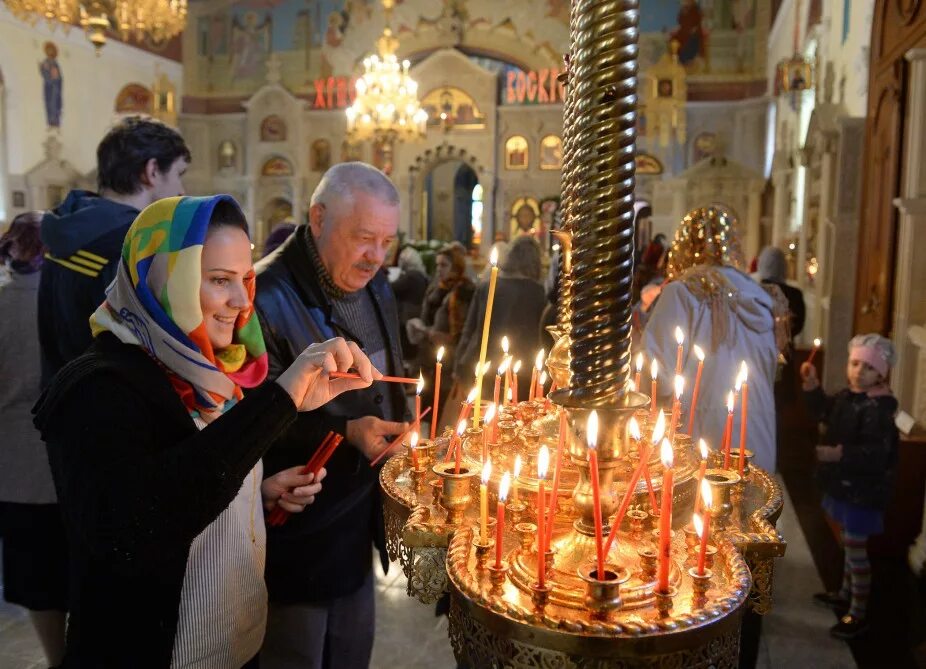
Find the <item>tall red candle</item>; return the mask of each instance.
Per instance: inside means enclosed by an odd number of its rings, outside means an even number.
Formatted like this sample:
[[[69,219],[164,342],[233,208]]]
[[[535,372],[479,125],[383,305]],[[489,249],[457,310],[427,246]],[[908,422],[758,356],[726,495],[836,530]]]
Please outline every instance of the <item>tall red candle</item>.
[[[693,349],[699,361],[697,368],[695,383],[693,390],[691,405],[689,409],[689,417],[687,429],[687,434],[692,435],[694,417],[696,410],[705,355],[702,349],[698,346],[694,344]]]
[[[498,407],[500,397],[502,373],[503,373],[502,364],[497,369],[496,377],[494,386],[493,399],[494,404]]]
[[[511,476],[509,472],[505,472],[500,482],[499,488],[496,518],[495,561],[495,568],[500,569],[502,565],[503,540],[505,521],[505,505],[511,480]]]
[[[545,480],[549,463],[549,451],[545,445],[539,449],[537,463],[538,485],[537,516],[537,579],[539,588],[545,588],[545,568],[546,538],[545,524],[546,520],[545,489]]]
[[[701,456],[701,460],[697,477],[697,490],[701,490],[701,485],[704,480],[705,472],[706,474],[707,462],[709,453],[707,445],[704,439],[699,439],[699,448]],[[696,494],[694,511],[696,514],[700,511],[701,496],[697,495]]]
[[[416,385],[415,408],[415,415],[416,429],[420,430],[421,412],[421,395],[424,385],[423,375],[420,374],[417,386]]]
[[[672,447],[668,439],[663,439],[661,447],[661,459],[664,466],[659,535],[657,582],[657,591],[663,593],[668,592],[669,580],[669,570],[671,558],[671,526],[673,486],[673,456]]]
[[[654,358],[651,362],[651,399],[650,420],[655,420],[658,409],[658,361]]]
[[[441,384],[442,360],[445,350],[443,346],[438,349],[436,359],[434,397],[432,404],[432,413],[430,433],[430,438],[433,442],[435,438],[437,425],[439,418],[440,384]]]
[[[730,465],[730,454],[732,434],[734,403],[734,393],[731,391],[728,396],[727,407],[728,411],[724,430],[722,447],[724,454],[724,469],[729,469]]]
[[[556,460],[554,468],[554,475],[551,490],[550,501],[548,505],[551,521],[554,516],[558,499],[559,483],[567,426],[567,418],[565,410],[561,408],[560,417]],[[552,539],[553,522],[549,522],[547,530],[546,544],[549,546]]]
[[[462,442],[462,436],[466,428],[466,420],[459,422],[456,433],[455,470],[454,474],[459,474],[461,469],[462,453],[463,449]]]
[[[419,464],[417,451],[417,447],[419,440],[419,431],[416,430],[410,435],[409,448],[412,458],[413,469],[417,471],[419,468]]]
[[[680,375],[674,376],[674,385],[675,397],[673,403],[672,414],[669,435],[669,440],[674,441],[680,416],[681,398],[684,391],[684,378]]]
[[[701,523],[695,522],[695,527],[700,537],[700,543],[697,567],[698,574],[703,576],[704,572],[707,542],[710,534],[710,527],[712,499],[710,486],[706,481],[702,481],[700,485],[700,492],[699,499],[701,499],[704,511],[700,518],[704,520]],[[696,513],[692,521],[698,521],[698,516]]]
[[[588,452],[589,476],[591,481],[593,494],[593,509],[597,566],[597,579],[604,580],[605,573],[604,569],[603,532],[600,487],[597,451],[598,418],[597,412],[593,410],[588,419],[586,429]]]
[[[813,347],[809,356],[806,361],[807,364],[811,364],[814,358],[822,343],[822,340],[819,338],[815,338],[813,341]]]
[[[743,380],[742,386],[741,405],[742,409],[741,416],[739,451],[738,473],[742,476],[744,472],[745,458],[747,447],[748,411],[748,368],[745,361],[743,361],[740,374]]]

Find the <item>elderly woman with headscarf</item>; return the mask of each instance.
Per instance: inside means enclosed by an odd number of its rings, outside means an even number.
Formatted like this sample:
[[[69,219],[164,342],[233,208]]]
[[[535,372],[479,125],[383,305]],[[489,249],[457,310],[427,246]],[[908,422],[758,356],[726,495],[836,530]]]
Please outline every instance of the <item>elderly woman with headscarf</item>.
[[[792,340],[803,330],[806,314],[805,305],[802,292],[799,288],[793,287],[787,283],[787,262],[784,252],[779,248],[772,246],[767,246],[761,252],[758,258],[757,271],[760,282],[767,286],[777,286],[787,300],[790,313],[790,335]]]
[[[308,347],[274,383],[263,384],[269,361],[253,305],[255,277],[246,220],[231,196],[203,198],[177,197],[157,201],[141,212],[127,233],[116,278],[89,323],[95,338],[89,351],[62,368],[36,407],[36,423],[45,441],[68,536],[70,559],[70,612],[65,667],[189,667],[222,669],[253,666],[264,636],[267,612],[264,512],[279,507],[289,512],[300,512],[320,490],[321,470],[317,479],[294,466],[262,481],[261,457],[277,437],[295,422],[297,411],[312,411],[344,391],[368,386],[378,374],[357,346],[338,339]],[[357,369],[360,380],[330,379],[330,372]],[[255,388],[244,398],[242,388]]]
[[[532,236],[519,236],[512,242],[498,277],[490,326],[487,357],[493,361],[495,368],[501,361],[501,339],[507,335],[510,345],[510,354],[516,360],[522,360],[519,384],[525,399],[536,354],[542,346],[539,325],[547,302],[543,286],[540,245]],[[457,381],[468,388],[472,382],[478,360],[488,297],[488,282],[483,282],[477,287],[460,339],[454,374]],[[494,381],[494,369],[485,375],[486,392]]]
[[[749,374],[748,447],[755,455],[755,464],[774,473],[776,465],[775,403],[772,392],[778,356],[775,331],[774,301],[764,289],[743,272],[744,265],[736,221],[723,209],[708,207],[691,211],[681,222],[668,255],[667,274],[669,280],[651,308],[643,337],[646,352],[659,361],[659,388],[665,401],[672,390],[677,348],[674,329],[679,326],[685,335],[683,374],[687,381],[682,407],[690,407],[693,382],[698,362],[693,350],[695,343],[706,353],[692,437],[703,438],[714,450],[720,447],[727,411],[726,405],[728,394],[733,388],[742,362],[746,362]],[[734,415],[733,446],[737,446],[742,411],[738,406]]]

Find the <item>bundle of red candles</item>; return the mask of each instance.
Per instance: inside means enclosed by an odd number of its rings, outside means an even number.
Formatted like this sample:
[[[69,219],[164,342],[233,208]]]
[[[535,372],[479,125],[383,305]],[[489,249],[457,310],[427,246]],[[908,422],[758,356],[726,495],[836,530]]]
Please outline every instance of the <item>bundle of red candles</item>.
[[[300,474],[306,474],[311,473],[316,477],[320,471],[325,465],[343,439],[342,435],[329,431],[322,443],[309,460],[304,467],[300,470]],[[271,513],[267,520],[268,525],[275,527],[285,524],[290,514],[278,505]]]

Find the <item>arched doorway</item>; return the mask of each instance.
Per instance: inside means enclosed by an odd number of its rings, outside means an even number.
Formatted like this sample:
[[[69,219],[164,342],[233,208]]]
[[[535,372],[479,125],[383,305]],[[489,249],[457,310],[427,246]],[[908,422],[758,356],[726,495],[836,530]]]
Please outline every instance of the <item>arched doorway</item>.
[[[425,176],[423,197],[427,200],[424,204],[426,238],[447,241],[458,241],[468,248],[472,245],[480,243],[482,228],[482,190],[475,172],[470,166],[460,160],[448,160],[433,167]]]

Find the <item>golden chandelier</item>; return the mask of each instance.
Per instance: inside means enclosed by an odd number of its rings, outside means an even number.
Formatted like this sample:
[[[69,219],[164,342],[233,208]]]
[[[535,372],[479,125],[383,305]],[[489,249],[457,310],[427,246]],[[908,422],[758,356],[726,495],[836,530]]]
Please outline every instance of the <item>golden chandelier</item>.
[[[115,30],[123,40],[133,37],[138,42],[147,40],[155,44],[160,44],[180,33],[186,25],[187,0],[3,0],[15,17],[33,24],[41,17],[51,24],[56,21],[62,23],[66,29],[72,26],[79,26],[86,31],[88,39],[98,51],[105,45],[108,31]]]
[[[399,62],[396,55],[399,43],[389,27],[394,0],[383,0],[386,22],[383,34],[377,41],[377,53],[363,60],[365,72],[356,82],[356,97],[351,107],[346,110],[348,138],[353,142],[371,140],[380,145],[386,154],[387,166],[391,166],[391,155],[395,141],[410,141],[423,137],[426,129],[427,113],[420,108],[417,93],[418,85],[408,74],[409,60]]]

